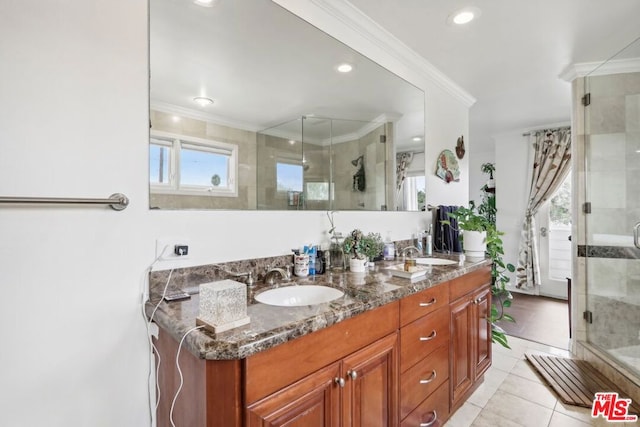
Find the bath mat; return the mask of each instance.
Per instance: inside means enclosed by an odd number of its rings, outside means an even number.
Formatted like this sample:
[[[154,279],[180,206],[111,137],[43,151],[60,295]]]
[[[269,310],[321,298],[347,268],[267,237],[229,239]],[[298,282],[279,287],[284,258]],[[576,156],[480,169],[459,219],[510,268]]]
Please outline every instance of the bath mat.
[[[525,357],[547,382],[563,403],[588,408],[592,408],[595,392],[617,392],[621,398],[629,398],[617,386],[586,361],[545,355],[533,353],[526,353]],[[628,410],[628,414],[640,415],[640,407],[637,402],[632,402]]]

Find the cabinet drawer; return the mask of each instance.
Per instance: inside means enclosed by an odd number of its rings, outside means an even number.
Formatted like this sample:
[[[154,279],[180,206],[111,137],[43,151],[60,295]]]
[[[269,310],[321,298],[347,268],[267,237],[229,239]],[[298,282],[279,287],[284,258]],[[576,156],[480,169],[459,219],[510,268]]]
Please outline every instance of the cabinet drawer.
[[[491,283],[491,267],[485,267],[481,269],[470,273],[455,279],[449,282],[450,296],[450,300],[452,301],[469,293],[479,288],[488,283]]]
[[[449,294],[448,283],[446,282],[432,288],[426,289],[420,292],[400,300],[400,322],[401,326],[406,325],[429,313],[433,312],[442,307],[447,305],[449,301]]]
[[[403,372],[431,353],[443,344],[448,343],[449,337],[449,306],[440,309],[409,324],[401,329],[401,372]]]
[[[442,426],[449,415],[449,384],[446,380],[430,397],[425,400],[401,422],[401,427],[413,427],[424,426],[433,427]]]
[[[448,379],[449,373],[449,347],[446,343],[426,358],[420,361],[404,373],[401,377],[401,420],[405,417],[412,411],[444,382]]]
[[[347,355],[356,351],[381,338],[397,331],[399,315],[399,305],[396,301],[325,328],[251,356],[245,360],[245,376],[246,380],[245,397],[247,403],[252,403],[294,382]]]

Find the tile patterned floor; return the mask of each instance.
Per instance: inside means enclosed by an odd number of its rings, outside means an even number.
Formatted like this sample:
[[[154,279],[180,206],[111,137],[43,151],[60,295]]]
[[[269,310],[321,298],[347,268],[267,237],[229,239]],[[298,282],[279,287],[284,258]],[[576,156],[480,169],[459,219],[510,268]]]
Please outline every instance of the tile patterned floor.
[[[562,357],[570,357],[569,351],[514,337],[509,337],[511,351],[494,343],[492,366],[485,375],[485,380],[469,399],[446,423],[444,427],[508,427],[512,426],[543,427],[623,426],[630,427],[640,425],[640,423],[609,423],[602,418],[591,419],[590,409],[563,404],[526,360],[523,354],[528,351],[536,351]]]

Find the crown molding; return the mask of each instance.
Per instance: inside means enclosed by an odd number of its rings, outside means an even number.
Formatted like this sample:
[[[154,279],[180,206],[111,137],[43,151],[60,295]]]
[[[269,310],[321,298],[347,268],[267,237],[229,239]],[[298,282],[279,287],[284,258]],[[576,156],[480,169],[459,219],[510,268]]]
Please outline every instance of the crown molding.
[[[394,36],[389,32],[346,0],[309,0],[307,1],[337,21],[343,24],[380,50],[409,69],[462,102],[467,107],[471,107],[477,99],[439,70],[432,64]],[[294,13],[294,9],[300,11],[301,0],[272,0]],[[313,10],[305,15],[314,16]],[[309,22],[313,25],[318,26],[313,22]]]
[[[600,61],[596,62],[588,62],[572,64],[563,70],[564,71],[558,76],[565,81],[570,82],[580,77],[593,76],[628,73],[636,72],[640,72],[640,58],[631,58],[629,59],[612,59],[605,62]]]
[[[233,121],[223,117],[212,114],[178,106],[164,102],[151,100],[150,103],[150,109],[169,114],[172,114],[184,117],[230,127],[253,132],[257,132],[264,129],[258,128],[252,124],[239,121]]]

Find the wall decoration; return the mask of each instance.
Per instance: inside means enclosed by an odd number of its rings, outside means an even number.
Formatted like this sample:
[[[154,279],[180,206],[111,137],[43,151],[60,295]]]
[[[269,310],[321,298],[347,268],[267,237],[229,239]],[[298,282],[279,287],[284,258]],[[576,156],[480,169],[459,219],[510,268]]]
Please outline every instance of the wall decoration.
[[[458,158],[459,159],[463,159],[464,156],[466,151],[465,149],[463,135],[461,135],[457,140],[455,151]]]
[[[436,170],[435,174],[442,179],[447,183],[454,181],[459,181],[460,173],[459,166],[454,154],[449,150],[443,150],[438,157]]]

